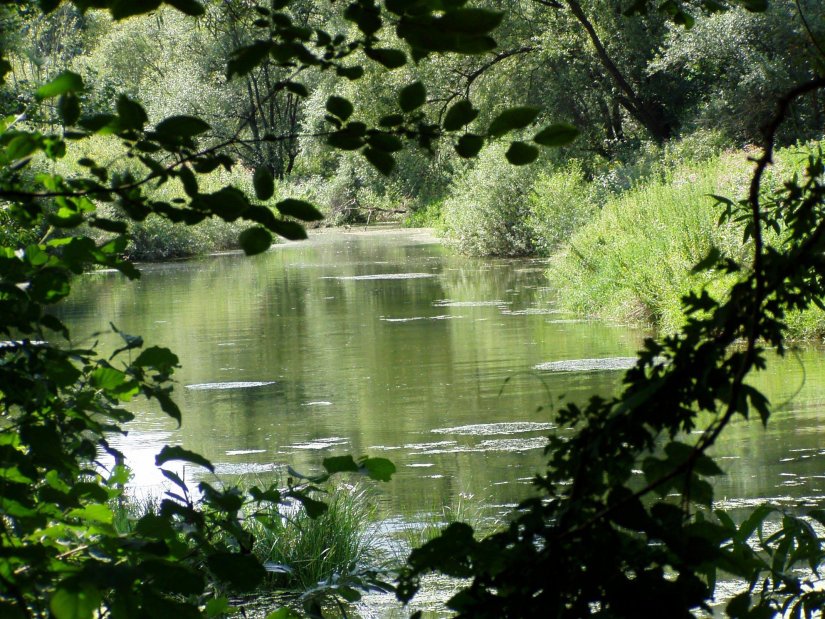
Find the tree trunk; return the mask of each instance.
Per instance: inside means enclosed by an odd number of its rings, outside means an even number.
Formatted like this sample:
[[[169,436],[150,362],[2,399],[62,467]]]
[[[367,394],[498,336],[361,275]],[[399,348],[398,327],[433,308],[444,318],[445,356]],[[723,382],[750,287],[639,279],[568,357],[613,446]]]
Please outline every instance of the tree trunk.
[[[651,135],[658,142],[663,142],[671,136],[672,130],[663,120],[664,115],[662,110],[639,97],[608,54],[594,27],[584,12],[578,0],[565,0],[573,15],[586,31],[595,49],[597,57],[622,94],[619,101],[625,108]]]

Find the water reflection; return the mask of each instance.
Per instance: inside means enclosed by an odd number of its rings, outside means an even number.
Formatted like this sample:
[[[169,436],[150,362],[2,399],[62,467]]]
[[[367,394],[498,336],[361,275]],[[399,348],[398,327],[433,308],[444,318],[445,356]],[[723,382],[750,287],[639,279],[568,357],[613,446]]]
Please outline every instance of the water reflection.
[[[128,282],[114,272],[84,276],[62,313],[78,339],[101,338],[103,346],[116,346],[116,337],[106,332],[110,321],[126,332],[143,335],[148,344],[168,345],[181,359],[176,396],[185,417],[181,430],[151,406],[142,405],[128,436],[118,442],[137,469],[139,485],[160,483],[153,464],[153,453],[162,442],[176,442],[210,457],[221,474],[278,474],[287,463],[306,471],[318,470],[321,458],[340,453],[387,455],[398,465],[399,475],[380,489],[388,514],[403,514],[468,493],[500,505],[513,504],[530,491],[525,481],[541,468],[544,437],[553,430],[553,409],[563,400],[582,402],[595,393],[613,394],[644,335],[641,331],[560,314],[546,280],[542,261],[480,260],[452,256],[430,238],[416,233],[322,234],[305,243],[282,245],[261,256],[226,255],[185,262],[145,266],[140,282]],[[736,422],[715,448],[729,474],[716,483],[721,505],[746,505],[758,499],[818,501],[825,487],[825,428],[821,418],[825,396],[825,357],[820,350],[806,350],[776,361],[754,381],[782,406],[766,430],[758,423]]]

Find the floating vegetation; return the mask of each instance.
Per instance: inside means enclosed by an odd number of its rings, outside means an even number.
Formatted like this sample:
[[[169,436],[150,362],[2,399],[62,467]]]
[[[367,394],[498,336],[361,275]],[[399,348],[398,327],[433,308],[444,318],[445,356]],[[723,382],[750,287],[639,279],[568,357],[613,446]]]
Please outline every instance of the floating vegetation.
[[[415,279],[432,278],[436,276],[431,273],[384,273],[382,274],[377,274],[350,276],[325,276],[320,279],[333,279],[343,281],[376,280],[398,280]]]
[[[445,299],[446,300],[438,300],[433,302],[433,307],[499,307],[511,305],[510,301],[497,300],[487,301],[453,301]]]
[[[447,315],[438,315],[436,316],[420,316],[404,318],[395,318],[381,317],[380,320],[386,322],[402,323],[407,322],[430,320],[447,320],[459,318],[463,316]]]
[[[235,382],[224,382],[202,383],[186,385],[186,389],[195,390],[220,390],[243,389],[262,387],[274,384],[276,384],[276,381],[239,381]]]
[[[348,443],[348,439],[341,437],[329,437],[325,438],[316,439],[303,443],[295,444],[288,447],[288,449],[313,450],[322,450]]]
[[[432,433],[441,434],[473,435],[506,435],[523,433],[537,431],[545,431],[554,428],[554,425],[550,423],[530,422],[502,422],[504,423],[476,424],[454,427],[442,428],[438,428],[431,430]]]
[[[570,360],[547,362],[535,365],[534,369],[542,371],[555,372],[578,372],[611,371],[626,370],[632,368],[637,362],[637,357],[612,357],[610,358],[599,358]]]

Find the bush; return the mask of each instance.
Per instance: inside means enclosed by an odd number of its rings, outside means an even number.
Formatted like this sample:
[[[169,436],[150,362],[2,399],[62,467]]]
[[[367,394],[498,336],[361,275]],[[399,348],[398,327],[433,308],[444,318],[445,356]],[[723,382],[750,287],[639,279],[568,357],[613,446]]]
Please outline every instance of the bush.
[[[565,283],[560,295],[560,302],[570,310],[616,320],[654,324],[671,331],[681,325],[682,317],[680,298],[688,290],[705,285],[715,288],[722,283],[707,274],[691,275],[691,268],[715,246],[736,257],[742,256],[741,229],[733,224],[716,226],[720,213],[709,194],[743,195],[749,167],[740,154],[718,157],[701,164],[687,163],[672,172],[667,180],[646,183],[608,200],[596,218],[573,235],[567,248],[556,257],[550,271],[550,280]]]
[[[572,161],[566,166],[546,172],[540,173],[528,197],[528,207],[527,224],[532,232],[532,244],[537,252],[546,255],[566,240],[579,228],[597,214],[599,208],[593,186],[586,181],[580,162]]]
[[[454,183],[450,197],[445,201],[443,209],[443,229],[446,241],[460,252],[473,255],[512,256],[529,255],[535,251],[532,229],[528,223],[529,213],[528,198],[536,168],[532,166],[515,167],[510,165],[504,157],[505,148],[501,144],[484,149],[475,165]]]
[[[723,210],[714,204],[713,195],[745,196],[747,192],[747,180],[751,166],[747,159],[749,151],[728,152],[700,163],[689,160],[675,167],[661,180],[652,180],[609,199],[597,217],[574,234],[566,248],[554,257],[549,274],[552,281],[565,283],[559,295],[560,303],[569,310],[623,322],[648,324],[672,333],[685,322],[680,299],[691,290],[707,289],[711,294],[727,289],[731,279],[715,272],[692,273],[690,269],[714,247],[740,261],[749,246],[742,244],[743,228],[735,221],[717,225]],[[825,331],[825,313],[814,308],[788,315],[791,336],[797,338],[817,337]],[[766,193],[770,194],[778,179],[789,176],[799,167],[809,149],[797,147],[777,152],[775,168],[766,177]],[[689,152],[689,142],[683,142],[680,149],[672,149],[670,153]],[[768,243],[778,243],[780,235],[766,234]],[[670,161],[678,160],[671,154]]]

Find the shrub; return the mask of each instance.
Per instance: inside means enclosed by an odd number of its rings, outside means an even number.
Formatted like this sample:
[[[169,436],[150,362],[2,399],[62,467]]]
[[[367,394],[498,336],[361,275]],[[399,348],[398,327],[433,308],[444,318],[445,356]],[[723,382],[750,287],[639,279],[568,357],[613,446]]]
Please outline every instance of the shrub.
[[[587,183],[580,162],[573,161],[563,167],[540,173],[528,197],[528,205],[527,224],[532,232],[532,245],[539,254],[548,254],[568,238],[598,212],[598,205],[593,186]]]
[[[450,196],[444,203],[443,212],[445,241],[460,251],[472,255],[513,256],[529,255],[535,251],[532,229],[528,223],[529,213],[528,198],[536,168],[531,166],[516,167],[509,165],[504,155],[504,146],[496,145],[485,149],[474,166],[454,183]]]

